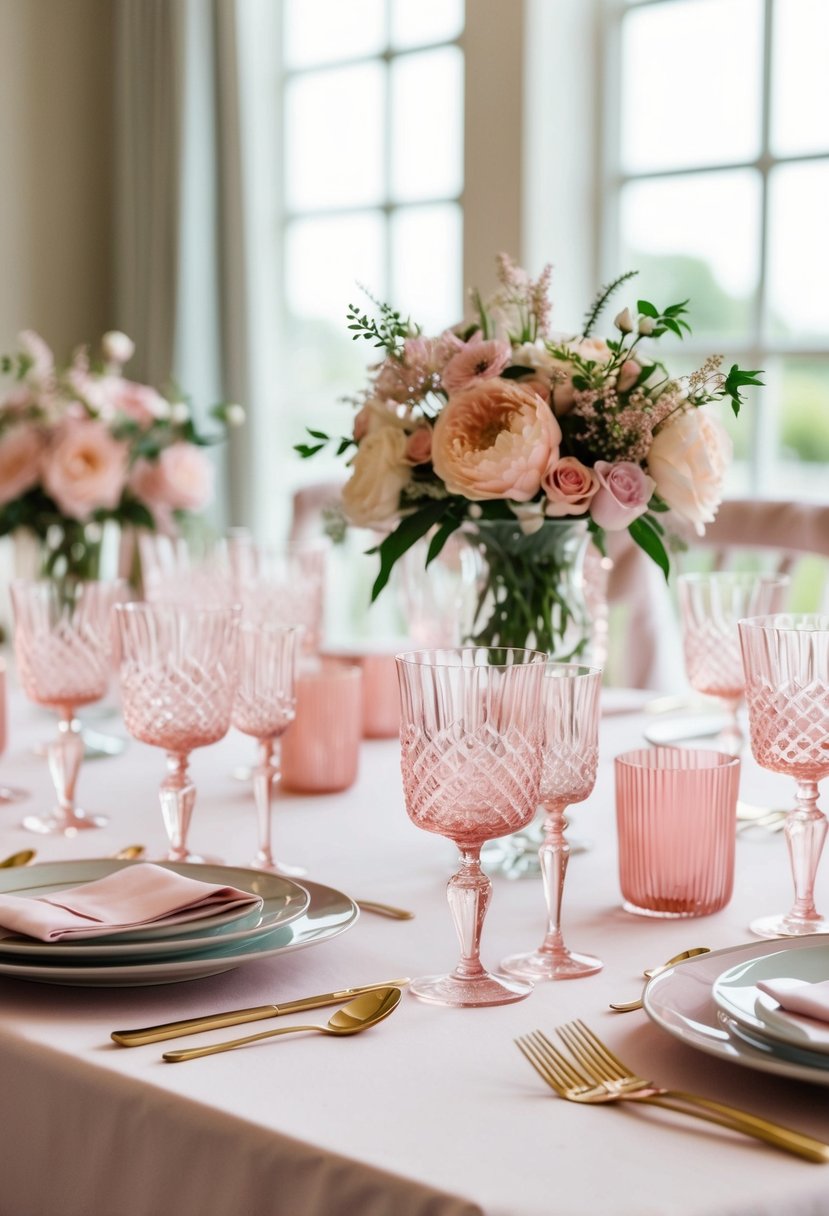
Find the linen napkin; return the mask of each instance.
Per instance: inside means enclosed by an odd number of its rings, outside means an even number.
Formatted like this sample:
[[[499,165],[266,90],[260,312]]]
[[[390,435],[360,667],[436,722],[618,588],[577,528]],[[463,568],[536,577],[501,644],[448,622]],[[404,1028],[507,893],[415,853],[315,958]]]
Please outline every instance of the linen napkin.
[[[774,980],[758,981],[756,985],[757,989],[777,1000],[781,1007],[786,1011],[829,1022],[829,980],[812,983],[790,978],[780,978]]]
[[[107,936],[143,926],[175,925],[246,907],[252,912],[263,903],[259,897],[236,888],[201,882],[148,862],[115,871],[102,879],[34,899],[8,894],[0,895],[0,938],[20,934],[48,942]]]

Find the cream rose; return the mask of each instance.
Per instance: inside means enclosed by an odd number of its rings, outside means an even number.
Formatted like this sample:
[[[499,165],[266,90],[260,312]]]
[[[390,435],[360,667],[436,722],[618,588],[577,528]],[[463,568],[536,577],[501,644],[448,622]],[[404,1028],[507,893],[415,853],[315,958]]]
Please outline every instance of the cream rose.
[[[511,382],[496,378],[451,396],[436,422],[432,442],[432,461],[436,473],[444,482],[448,491],[471,500],[502,499],[528,501],[538,492],[544,472],[558,453],[562,433],[548,405],[535,394]]]
[[[89,420],[72,420],[62,428],[56,441],[46,454],[43,475],[44,488],[65,515],[83,521],[96,509],[114,509],[119,502],[127,477],[128,451],[126,445],[115,440],[103,423]]]
[[[647,459],[648,469],[656,484],[657,492],[667,505],[691,523],[699,536],[704,534],[706,524],[712,522],[722,497],[724,477],[733,453],[732,442],[722,423],[699,408],[689,408],[676,415],[661,428],[654,437]]]
[[[397,427],[385,426],[372,431],[365,436],[351,462],[351,477],[343,488],[342,501],[346,515],[353,524],[362,527],[381,527],[391,522],[398,513],[400,493],[410,479],[411,467],[406,461],[407,435]]]
[[[564,457],[551,464],[542,480],[542,487],[547,496],[545,514],[550,517],[558,517],[583,514],[588,508],[592,499],[599,487],[599,482],[594,472],[574,457]]]
[[[42,442],[35,428],[25,425],[14,426],[5,433],[0,441],[0,506],[8,503],[27,491],[38,481],[42,449]]]

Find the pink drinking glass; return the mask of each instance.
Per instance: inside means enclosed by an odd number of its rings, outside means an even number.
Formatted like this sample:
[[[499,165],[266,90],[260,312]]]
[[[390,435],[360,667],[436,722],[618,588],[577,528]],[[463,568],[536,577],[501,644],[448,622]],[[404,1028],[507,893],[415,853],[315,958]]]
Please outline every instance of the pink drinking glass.
[[[542,762],[543,727],[540,704],[546,656],[536,652],[513,649],[471,648],[410,652],[397,657],[401,702],[401,764],[406,809],[416,826],[452,839],[460,851],[461,866],[448,883],[448,900],[461,948],[461,961],[451,974],[415,979],[409,990],[420,999],[438,1004],[468,1007],[505,1004],[528,996],[533,985],[488,973],[480,962],[480,936],[493,885],[480,866],[480,849],[486,840],[511,833],[529,823],[538,804]]]
[[[187,852],[187,836],[197,793],[188,773],[189,753],[195,748],[207,746],[221,739],[228,732],[238,676],[238,608],[198,609],[169,604],[132,603],[116,605],[114,615],[119,648],[122,703],[126,728],[135,738],[166,751],[168,774],[159,788],[162,814],[170,845],[167,860],[180,862],[201,860]]]
[[[124,598],[127,584],[122,580],[78,582],[63,580],[14,580],[10,588],[14,617],[14,645],[20,680],[27,696],[38,704],[58,710],[58,738],[47,747],[47,760],[59,803],[52,816],[27,815],[22,824],[27,830],[45,834],[57,833],[72,837],[82,830],[105,826],[107,818],[88,814],[75,806],[75,790],[84,750],[80,723],[74,714],[79,707],[101,700],[108,688],[112,663],[110,614],[113,605]]]
[[[601,669],[575,664],[550,662],[546,666],[542,692],[542,710],[544,726],[543,763],[539,801],[545,813],[544,838],[539,850],[539,859],[547,908],[547,930],[541,946],[533,952],[513,955],[503,961],[502,970],[532,981],[571,979],[591,974],[601,969],[603,962],[593,955],[575,953],[565,945],[561,929],[561,907],[570,847],[565,834],[567,823],[565,812],[568,807],[585,800],[595,787],[598,761],[598,739]]]
[[[615,757],[616,809],[619,855],[619,875],[625,911],[661,919],[708,915],[725,906],[731,898],[734,875],[736,812],[741,760],[722,751],[665,747],[638,749]]]
[[[744,746],[744,736],[738,720],[738,712],[745,694],[745,682],[737,623],[742,618],[780,611],[789,579],[785,576],[727,571],[683,574],[677,579],[685,666],[689,682],[695,691],[721,700],[728,709],[730,720],[717,737],[716,747],[730,754],[738,755]]]
[[[303,869],[274,861],[271,839],[271,815],[273,788],[280,775],[280,738],[294,720],[296,707],[295,670],[297,631],[291,628],[244,622],[240,625],[239,648],[239,677],[232,713],[232,724],[240,731],[257,739],[259,754],[252,776],[259,828],[259,845],[255,860],[251,863],[254,868],[291,876],[303,875]]]
[[[285,627],[301,628],[300,649],[306,655],[316,654],[320,647],[323,625],[327,545],[323,542],[308,542],[275,547],[237,543],[232,550],[238,601],[241,605],[243,619],[257,623],[265,621]]]
[[[760,937],[804,935],[829,932],[829,919],[816,912],[813,888],[827,830],[827,819],[818,806],[818,782],[829,773],[829,614],[809,614],[780,614],[741,620],[738,625],[745,671],[751,745],[755,760],[763,768],[791,775],[796,781],[795,807],[788,812],[784,829],[795,888],[795,902],[789,913],[760,917],[749,926]]]

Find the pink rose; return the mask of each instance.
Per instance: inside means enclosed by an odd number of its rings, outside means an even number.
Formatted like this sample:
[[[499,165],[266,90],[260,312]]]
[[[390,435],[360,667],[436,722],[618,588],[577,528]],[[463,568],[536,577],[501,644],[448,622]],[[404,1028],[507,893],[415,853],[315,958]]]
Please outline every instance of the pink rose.
[[[108,421],[119,415],[127,416],[143,427],[148,427],[156,420],[169,417],[171,408],[168,402],[151,387],[129,381],[113,374],[97,377],[88,377],[84,382],[78,381],[75,385],[76,390],[102,418]]]
[[[641,367],[637,361],[632,359],[627,359],[620,367],[617,375],[616,388],[618,392],[626,392],[633,386],[641,373]]]
[[[535,394],[512,382],[496,379],[485,381],[451,397],[436,420],[432,440],[432,459],[435,472],[444,482],[448,491],[471,500],[504,499],[527,502],[538,492],[544,472],[558,454],[561,431],[548,405]]]
[[[460,350],[450,358],[442,373],[443,386],[449,394],[467,389],[482,379],[497,378],[511,360],[511,347],[508,341],[472,339]]]
[[[609,531],[621,531],[628,527],[633,520],[644,513],[657,484],[634,462],[624,461],[613,464],[606,461],[596,461],[594,471],[600,485],[590,503],[590,514],[596,524]]]
[[[420,465],[429,462],[431,458],[432,440],[432,427],[425,425],[418,428],[408,437],[405,452],[405,459],[413,465]]]
[[[17,425],[8,430],[0,440],[0,506],[10,502],[27,491],[37,482],[39,477],[41,456],[43,448],[41,438],[33,427],[22,425]]]
[[[119,502],[127,477],[128,450],[125,444],[115,440],[105,425],[99,421],[73,419],[61,428],[55,441],[46,454],[43,476],[44,488],[65,515],[84,521],[95,509],[114,509]]]
[[[136,463],[130,477],[130,487],[134,494],[154,512],[158,509],[187,510],[195,511],[203,509],[211,499],[213,490],[213,468],[203,451],[195,445],[182,441],[173,444],[162,450],[156,462],[141,460]]]
[[[704,534],[705,525],[713,520],[722,497],[724,477],[733,452],[732,442],[722,423],[699,408],[692,408],[673,416],[655,435],[647,458],[648,468],[655,481],[657,491],[666,504],[690,522],[700,536]]]
[[[594,472],[574,457],[564,457],[550,464],[542,480],[542,487],[548,499],[545,511],[546,516],[556,517],[581,514],[587,511],[591,501],[599,488],[599,480]]]

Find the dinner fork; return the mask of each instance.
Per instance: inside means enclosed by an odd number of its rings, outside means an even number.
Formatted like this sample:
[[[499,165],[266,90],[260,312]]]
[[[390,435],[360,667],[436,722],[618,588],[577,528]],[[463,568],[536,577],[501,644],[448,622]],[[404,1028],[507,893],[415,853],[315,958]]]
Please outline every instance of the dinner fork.
[[[572,1060],[556,1048],[540,1030],[516,1039],[518,1047],[549,1087],[565,1100],[590,1105],[629,1101],[655,1105],[739,1131],[814,1162],[829,1162],[829,1146],[809,1136],[738,1109],[695,1095],[659,1087],[632,1072],[582,1023],[578,1021],[561,1026],[557,1031],[572,1053]]]

